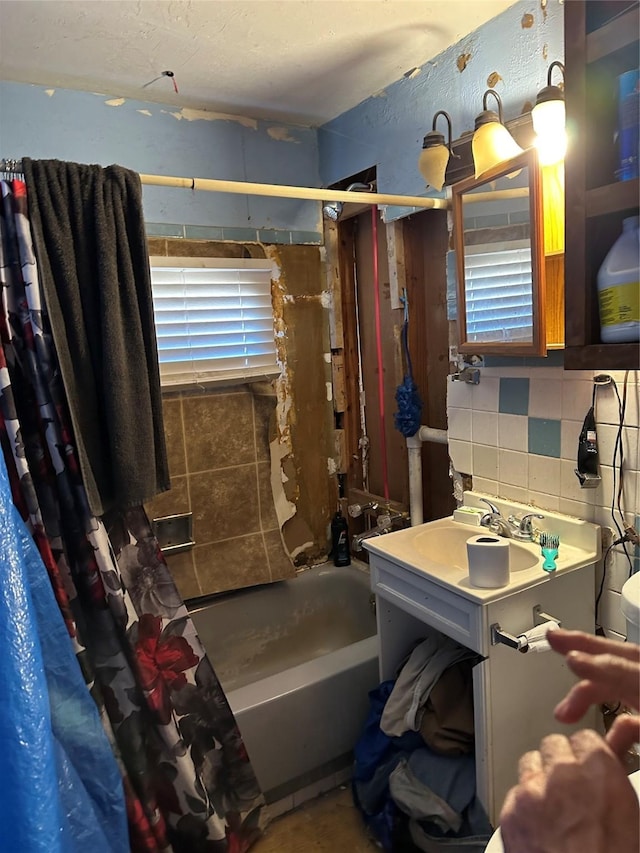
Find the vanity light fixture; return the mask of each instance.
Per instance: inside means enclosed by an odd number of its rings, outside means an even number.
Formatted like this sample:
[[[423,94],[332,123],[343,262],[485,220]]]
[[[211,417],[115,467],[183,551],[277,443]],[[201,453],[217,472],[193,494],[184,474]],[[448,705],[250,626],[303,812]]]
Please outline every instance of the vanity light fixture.
[[[475,177],[478,178],[488,170],[504,161],[523,153],[523,149],[517,144],[503,123],[502,104],[501,98],[495,90],[489,89],[483,94],[483,111],[475,118],[475,128],[472,140],[472,151],[475,170]],[[487,108],[487,95],[494,95],[498,105],[498,113]]]
[[[537,94],[536,103],[532,111],[532,117],[533,127],[536,134],[536,144],[541,165],[551,165],[563,159],[566,152],[567,140],[565,126],[565,100],[563,90],[558,86],[551,83],[553,69],[557,67],[561,70],[563,79],[565,71],[564,65],[559,61],[553,61],[549,67],[547,78],[547,85]]]
[[[425,135],[418,163],[419,170],[428,186],[440,191],[444,184],[447,165],[450,157],[459,159],[460,155],[454,154],[451,147],[452,131],[451,118],[446,111],[441,110],[436,112],[433,118],[432,130]],[[445,145],[444,134],[436,130],[436,123],[439,116],[444,116],[448,126],[448,141]]]

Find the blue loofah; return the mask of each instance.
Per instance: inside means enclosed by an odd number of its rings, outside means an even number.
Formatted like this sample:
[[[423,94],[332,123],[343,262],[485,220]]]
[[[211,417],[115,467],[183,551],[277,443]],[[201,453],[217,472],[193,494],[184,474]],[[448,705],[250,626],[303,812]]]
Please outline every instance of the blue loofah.
[[[406,437],[413,436],[418,430],[421,424],[421,416],[423,404],[416,385],[412,376],[412,368],[408,344],[408,304],[405,297],[401,299],[405,305],[405,319],[402,329],[402,343],[406,359],[407,371],[402,384],[396,390],[395,398],[399,409],[394,415],[394,425]]]

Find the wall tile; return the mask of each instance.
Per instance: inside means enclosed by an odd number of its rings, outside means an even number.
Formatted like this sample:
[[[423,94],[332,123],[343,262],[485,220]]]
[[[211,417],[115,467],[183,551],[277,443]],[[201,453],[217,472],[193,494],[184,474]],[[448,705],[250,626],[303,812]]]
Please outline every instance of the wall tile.
[[[271,580],[262,534],[257,534],[239,537],[194,548],[195,568],[200,586],[204,594],[266,583]]]
[[[268,561],[271,580],[274,581],[294,577],[296,573],[296,569],[286,553],[281,535],[280,530],[266,531],[263,536]]]
[[[613,456],[618,434],[618,426],[606,424],[597,424],[597,435],[599,455],[599,459],[602,464],[611,466],[613,462]],[[625,462],[625,469],[638,470],[639,462],[639,436],[637,427],[624,427],[622,433],[622,446]]]
[[[595,517],[596,509],[594,505],[567,498],[561,495],[559,499],[559,510],[561,513],[595,523]]]
[[[170,475],[172,477],[186,473],[186,462],[182,413],[182,402],[180,398],[168,399],[164,398],[162,402],[164,429]]]
[[[473,470],[472,459],[472,450],[473,446],[471,442],[455,440],[449,440],[449,454],[455,470],[461,473],[471,474]]]
[[[472,404],[473,386],[467,383],[459,381],[453,381],[449,375],[447,386],[447,403],[448,407],[466,408],[471,408]]]
[[[257,232],[255,229],[247,228],[243,228],[225,227],[223,230],[223,238],[225,241],[244,242],[253,242],[257,241]]]
[[[529,416],[528,433],[528,447],[529,453],[551,457],[560,458],[561,452],[561,424],[560,420],[546,420]]]
[[[244,464],[255,461],[256,455],[252,398],[249,392],[207,395],[186,397],[183,401],[183,407],[188,469],[189,473]]]
[[[533,506],[538,508],[543,512],[546,510],[555,512],[559,511],[560,498],[556,495],[532,491],[529,489],[527,502]]]
[[[575,501],[593,506],[597,503],[594,494],[597,490],[591,489],[582,489],[575,473],[575,462],[568,460],[561,460],[560,492],[560,496]]]
[[[257,230],[257,237],[260,242],[270,244],[291,244],[291,233],[288,231],[280,231],[267,229]]]
[[[257,467],[258,471],[259,498],[261,529],[264,530],[278,529],[278,520],[275,509],[271,481],[271,462],[260,462]]]
[[[260,531],[260,524],[257,477],[257,464],[246,465],[189,475],[189,486],[193,516],[193,526],[194,538],[197,544],[218,541]]]
[[[223,231],[222,227],[215,226],[185,225],[185,238],[195,240],[207,240],[221,241],[223,238]]]
[[[499,402],[499,410],[501,413],[522,415],[528,415],[529,405],[529,378],[513,378],[503,377],[500,379]]]
[[[323,234],[319,232],[305,231],[295,231],[295,230],[290,233],[291,239],[291,243],[299,245],[310,244],[318,245],[323,244],[324,240]]]
[[[528,484],[530,491],[542,493],[552,493],[557,489],[557,485],[560,479],[560,459],[550,458],[546,456],[536,455],[531,454],[529,457]]]
[[[472,418],[472,439],[474,444],[484,444],[496,447],[498,443],[498,416],[494,413],[473,411]]]
[[[497,497],[499,493],[499,489],[498,484],[495,480],[491,480],[479,477],[473,477],[473,489],[489,496]]]
[[[504,414],[498,414],[498,446],[502,448],[520,451],[527,451],[528,447],[528,420],[527,416]]]
[[[615,471],[615,487],[614,484],[614,470],[611,466],[600,465],[600,472],[602,480],[599,488],[596,490],[595,501],[598,505],[605,507],[610,507],[614,498],[614,491],[617,506],[617,496],[619,485],[619,474]],[[628,470],[624,472],[621,504],[625,512],[633,512],[636,508],[635,504],[637,491],[638,474],[634,471]]]
[[[156,496],[150,501],[145,503],[145,509],[150,520],[155,518],[190,512],[190,505],[188,489],[188,479],[186,475],[171,478],[171,489]]]
[[[529,402],[529,408],[528,413],[530,417],[535,417],[547,419],[560,419],[561,415],[563,384],[561,380],[537,378],[530,379]]]
[[[528,503],[528,492],[526,488],[503,483],[501,482],[499,486],[499,490],[500,496],[508,500],[511,500],[523,503]]]
[[[493,480],[498,480],[498,452],[496,447],[481,445],[473,445],[473,474],[482,478]]]
[[[498,455],[498,462],[499,478],[500,482],[523,487],[527,487],[528,483],[528,458],[527,454],[513,451],[500,449]]]
[[[472,406],[474,410],[480,410],[492,412],[497,412],[499,399],[500,381],[497,377],[489,377],[481,376],[480,384],[472,387]]]
[[[172,555],[166,555],[165,559],[170,572],[183,599],[194,598],[203,595],[196,575],[192,550]]]
[[[578,443],[582,425],[582,421],[566,420],[563,419],[561,425],[561,458],[576,461],[577,457]]]
[[[590,381],[581,381],[565,378],[563,385],[561,415],[563,419],[569,419],[583,421],[585,416],[591,405],[593,389],[593,383]]]
[[[145,230],[148,237],[167,237],[184,238],[184,226],[181,224],[163,223],[145,222]]]
[[[275,427],[275,420],[274,416],[277,400],[275,396],[265,395],[253,395],[254,422],[255,430],[256,456],[258,461],[266,461],[270,460],[270,450],[269,446],[270,438],[270,429]]]
[[[620,593],[623,586],[629,578],[634,568],[634,550],[632,545],[627,545],[629,557],[628,559],[624,552],[622,546],[618,546],[611,551],[607,564],[607,573],[605,581],[605,588],[611,589]]]
[[[471,440],[472,428],[471,409],[455,408],[448,408],[448,425],[447,427],[449,438],[467,441]]]

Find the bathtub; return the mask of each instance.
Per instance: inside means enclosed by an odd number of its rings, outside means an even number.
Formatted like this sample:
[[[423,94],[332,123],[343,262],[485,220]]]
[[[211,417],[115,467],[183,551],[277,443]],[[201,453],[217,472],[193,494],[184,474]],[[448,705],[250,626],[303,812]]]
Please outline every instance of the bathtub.
[[[269,804],[338,774],[351,764],[353,747],[360,734],[368,712],[368,692],[379,683],[375,613],[372,608],[368,569],[364,564],[337,568],[328,563],[302,572],[294,579],[218,596],[203,605],[196,601],[190,607],[191,616],[236,718],[257,777]]]

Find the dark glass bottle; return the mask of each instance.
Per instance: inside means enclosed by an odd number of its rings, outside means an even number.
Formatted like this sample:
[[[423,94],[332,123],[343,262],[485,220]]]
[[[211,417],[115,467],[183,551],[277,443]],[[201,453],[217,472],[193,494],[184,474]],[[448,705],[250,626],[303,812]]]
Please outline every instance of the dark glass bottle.
[[[346,566],[351,564],[348,536],[348,525],[340,510],[338,510],[333,517],[331,524],[332,550],[333,560],[335,566]]]

